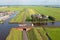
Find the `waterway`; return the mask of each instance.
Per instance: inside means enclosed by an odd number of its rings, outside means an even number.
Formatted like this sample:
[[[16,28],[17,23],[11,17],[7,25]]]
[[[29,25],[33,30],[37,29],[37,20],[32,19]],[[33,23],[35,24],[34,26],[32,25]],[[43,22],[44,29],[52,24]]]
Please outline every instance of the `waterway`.
[[[19,27],[20,24],[9,24],[9,21],[19,13],[17,10],[15,13],[14,11],[14,15],[13,13],[3,24],[0,24],[0,40],[5,40],[9,33],[12,27],[13,28]],[[55,22],[53,25],[50,21],[49,23],[48,21],[47,26],[56,26],[56,27],[60,26],[60,22]],[[28,26],[30,25],[31,26],[29,22],[25,24],[29,25]]]
[[[9,33],[11,29],[11,28],[18,27],[19,24],[9,24],[9,21],[18,14],[18,11],[15,11],[17,12],[13,12],[15,13],[13,14],[2,24],[0,24],[0,40],[5,40]]]

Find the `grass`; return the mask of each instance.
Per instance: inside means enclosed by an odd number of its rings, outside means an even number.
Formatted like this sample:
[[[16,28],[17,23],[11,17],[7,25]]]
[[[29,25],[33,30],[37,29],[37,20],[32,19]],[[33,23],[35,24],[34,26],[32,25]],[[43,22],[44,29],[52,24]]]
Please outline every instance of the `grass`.
[[[23,12],[18,12],[20,13],[15,16],[15,17],[10,20],[10,23],[23,23],[21,22],[25,21],[23,16],[24,16],[25,13]]]
[[[56,21],[60,21],[60,17],[59,19],[60,15],[60,8],[53,8],[45,7],[41,6],[43,7],[39,6],[41,7],[36,7],[34,8],[36,11],[38,13],[51,16],[55,17]]]
[[[29,11],[26,13],[26,21],[31,21],[32,20],[31,16],[32,14],[36,14],[34,10],[31,8],[26,9]]]
[[[39,28],[36,28],[39,33],[41,36],[43,40],[48,40],[47,35],[46,37],[46,32],[44,31],[42,27],[37,27]]]
[[[18,30],[17,30],[14,28],[12,28],[9,34],[6,39],[7,40],[23,40],[22,37],[22,31]]]
[[[26,8],[31,12],[30,14],[32,14],[32,13],[34,14],[34,13],[40,13],[40,14],[50,15],[56,18],[56,21],[60,21],[60,18],[59,17],[60,17],[60,8],[43,7],[43,6],[11,6],[6,8],[0,8],[0,11],[9,11],[10,10],[10,11],[21,11],[22,9]],[[34,10],[32,10],[33,8]],[[36,11],[35,10],[36,10]]]
[[[44,14],[44,15],[52,16],[55,17],[56,21],[60,21],[60,8],[43,7],[43,6],[24,6],[24,7],[20,6],[18,8],[17,6],[14,7],[13,5],[12,7],[7,7],[7,8],[0,8],[0,11],[19,11],[19,14],[16,15],[13,19],[10,20],[11,23],[21,23],[25,21],[27,21],[25,20],[25,16],[27,20],[31,20],[31,16],[32,14],[36,14],[37,13],[37,14]],[[36,28],[33,28],[33,29],[27,32],[28,38],[29,40],[41,40],[42,38],[44,39],[47,40],[46,33],[43,29],[42,27],[36,29]],[[7,37],[6,40],[22,40],[22,31],[17,30],[15,28],[12,28],[12,29]],[[60,28],[45,28],[48,33],[48,35],[51,37],[52,40],[60,40],[60,35],[59,34],[60,34]],[[0,21],[0,24],[2,21]],[[23,9],[26,9],[26,10]],[[41,36],[41,35],[43,35]],[[27,11],[26,10],[27,10]]]
[[[21,23],[27,20],[27,21],[30,20],[31,22],[31,15],[36,13],[32,10],[34,9],[25,9],[20,11],[23,11],[21,12],[14,17],[14,18],[10,20],[10,23]],[[26,20],[25,18],[26,16]]]
[[[33,28],[33,29],[27,32],[28,38],[28,40],[41,40],[41,37],[35,28]]]
[[[22,22],[21,20],[23,20],[23,18],[25,18],[26,17],[26,20],[25,21],[31,21],[33,19],[31,17],[32,14],[36,14],[37,13],[37,14],[44,14],[44,15],[52,16],[55,17],[55,19],[56,21],[60,21],[60,8],[43,7],[43,6],[24,6],[24,7],[22,7],[20,6],[20,7],[15,7],[15,8],[12,7],[12,8],[10,6],[11,10],[14,10],[14,9],[18,11],[24,11],[17,15],[16,18],[15,17],[12,19],[12,22],[18,22],[18,23],[21,23]],[[48,22],[51,21],[49,20]],[[24,8],[25,10],[23,10]],[[18,15],[20,15],[19,17]],[[22,14],[22,17],[21,14]],[[23,16],[23,15],[25,15]],[[20,8],[21,8],[21,9]],[[19,9],[20,9],[20,10]],[[17,16],[18,16],[18,17]],[[15,19],[16,19],[16,20]]]
[[[48,34],[52,40],[60,40],[60,28],[45,28]]]
[[[57,28],[52,27],[48,28],[50,27],[45,27],[45,32],[42,27],[37,27],[39,28],[35,27],[37,28],[32,28],[31,30],[27,31],[28,40],[48,40],[47,36],[46,35],[46,31],[48,33],[49,37],[53,40],[60,40],[60,34],[59,36],[60,32],[60,28],[57,27]],[[6,39],[7,40],[23,40],[22,35],[22,31],[18,30],[17,30],[14,28],[12,28],[9,34]]]
[[[25,8],[21,8],[21,5],[20,7],[16,6],[10,6],[8,7],[1,8],[0,6],[0,11],[19,11],[19,12]],[[2,21],[0,21],[0,23],[5,23]],[[15,21],[15,18],[14,19]],[[13,22],[13,19],[12,20]],[[18,19],[17,18],[17,20],[18,20]]]
[[[4,8],[0,8],[0,11],[19,11],[23,9],[25,8],[23,8],[20,6],[21,7],[15,6],[11,6]]]
[[[53,40],[60,40],[60,28],[59,27],[53,28],[55,27],[45,27],[45,31],[46,30],[45,32],[42,27],[37,27],[39,28],[36,28],[39,33],[43,39],[44,40],[48,40],[48,39],[46,35],[46,31],[48,33],[49,37]]]

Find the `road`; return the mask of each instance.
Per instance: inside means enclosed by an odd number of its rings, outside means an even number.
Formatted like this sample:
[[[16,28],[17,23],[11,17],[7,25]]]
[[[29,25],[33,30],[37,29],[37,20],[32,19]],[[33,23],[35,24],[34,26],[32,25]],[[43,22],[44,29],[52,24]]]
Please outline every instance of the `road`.
[[[27,34],[25,30],[23,30],[23,40],[28,40]]]

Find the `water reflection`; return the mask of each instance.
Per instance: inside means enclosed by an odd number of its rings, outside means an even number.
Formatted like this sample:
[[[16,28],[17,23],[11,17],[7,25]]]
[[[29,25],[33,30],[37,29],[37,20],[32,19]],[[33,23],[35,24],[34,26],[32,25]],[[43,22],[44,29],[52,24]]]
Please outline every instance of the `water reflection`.
[[[47,26],[58,26],[56,27],[60,26],[60,22],[54,22],[53,25],[50,21],[49,23],[48,21]]]
[[[5,40],[11,29],[11,28],[18,27],[19,24],[10,24],[8,23],[10,20],[11,19],[17,15],[18,13],[19,12],[15,12],[15,14],[11,15],[10,18],[5,21],[4,24],[0,24],[0,40]],[[48,21],[47,26],[60,26],[60,22],[56,22],[52,24],[53,23],[49,22]],[[39,25],[40,25],[40,24],[39,23]]]

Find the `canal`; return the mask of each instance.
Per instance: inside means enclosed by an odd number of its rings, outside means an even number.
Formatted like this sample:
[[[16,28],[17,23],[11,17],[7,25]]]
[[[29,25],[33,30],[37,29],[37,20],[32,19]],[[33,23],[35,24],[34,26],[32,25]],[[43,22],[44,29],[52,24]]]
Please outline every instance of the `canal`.
[[[17,12],[13,12],[15,13],[13,14],[2,24],[0,24],[0,40],[5,40],[9,33],[11,28],[18,27],[19,24],[9,24],[10,19],[11,19],[16,16],[19,12],[15,11]]]
[[[9,33],[11,29],[11,28],[15,28],[20,26],[18,25],[22,26],[19,24],[9,24],[9,21],[19,13],[17,10],[15,13],[14,11],[14,15],[13,13],[3,24],[0,24],[0,40],[5,40]],[[50,21],[49,23],[48,21],[47,26],[56,26],[56,27],[60,26],[60,22],[55,22],[53,25]],[[24,23],[27,24],[29,26],[31,26],[29,22],[26,22],[28,23]],[[31,23],[32,25],[32,22]]]

